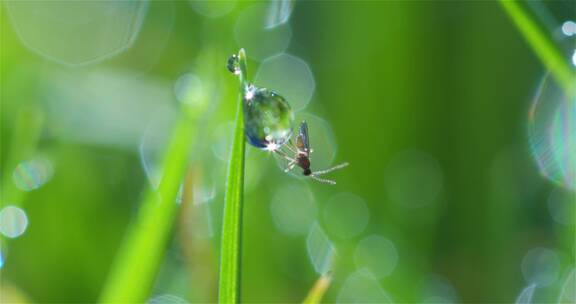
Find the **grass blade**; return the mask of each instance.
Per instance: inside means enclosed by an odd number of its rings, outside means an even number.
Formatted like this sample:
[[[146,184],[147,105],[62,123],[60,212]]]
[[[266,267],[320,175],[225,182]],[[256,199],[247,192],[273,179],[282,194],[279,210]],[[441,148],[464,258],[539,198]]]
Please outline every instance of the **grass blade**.
[[[573,69],[570,65],[568,58],[565,57],[557,46],[546,33],[546,32],[530,15],[526,6],[517,0],[500,0],[501,5],[535,52],[539,58],[550,71],[557,81],[568,94],[570,96],[574,95],[576,75]]]
[[[186,114],[182,114],[174,132],[169,146],[164,158],[163,169],[163,177],[157,192],[149,190],[143,202],[136,221],[130,228],[127,239],[121,248],[103,292],[100,302],[111,303],[140,303],[145,302],[148,296],[161,261],[173,224],[178,205],[175,201],[181,182],[186,170],[189,152],[192,143],[191,139],[195,129],[193,121]]]
[[[305,304],[314,304],[321,303],[322,298],[326,291],[329,287],[332,279],[331,275],[329,273],[321,275],[310,291],[306,298],[303,302]]]
[[[240,299],[240,292],[242,240],[242,219],[244,171],[245,138],[244,131],[243,102],[243,95],[246,79],[246,59],[244,51],[240,50],[238,58],[240,65],[240,78],[241,82],[234,133],[233,143],[229,163],[225,199],[223,225],[222,231],[219,285],[219,303],[238,303]]]

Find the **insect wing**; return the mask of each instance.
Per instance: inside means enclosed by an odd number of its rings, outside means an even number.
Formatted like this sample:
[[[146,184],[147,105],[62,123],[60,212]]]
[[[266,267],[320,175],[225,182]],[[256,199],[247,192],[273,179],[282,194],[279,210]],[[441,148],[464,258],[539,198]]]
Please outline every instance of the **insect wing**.
[[[307,124],[304,120],[300,125],[299,129],[299,133],[296,141],[296,145],[299,151],[302,151],[307,153],[308,154],[310,150],[309,137],[308,132],[308,128]]]

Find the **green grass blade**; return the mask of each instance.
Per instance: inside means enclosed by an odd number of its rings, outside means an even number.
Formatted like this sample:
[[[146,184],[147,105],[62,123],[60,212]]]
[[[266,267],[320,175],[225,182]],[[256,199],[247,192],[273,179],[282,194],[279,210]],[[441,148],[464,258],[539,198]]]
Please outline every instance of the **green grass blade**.
[[[244,171],[245,138],[244,131],[243,102],[243,90],[246,78],[245,54],[241,49],[239,56],[241,71],[240,80],[241,78],[240,96],[238,102],[233,144],[230,156],[228,171],[225,200],[221,247],[220,275],[219,280],[219,303],[238,303],[240,299],[240,291],[242,240],[242,222]]]
[[[501,5],[530,45],[540,59],[565,91],[571,96],[575,93],[575,89],[576,75],[573,68],[571,68],[568,58],[564,56],[558,47],[546,33],[546,32],[530,15],[526,6],[517,0],[500,0]]]
[[[178,205],[176,203],[176,196],[186,169],[194,131],[194,121],[183,113],[177,124],[164,158],[163,169],[163,176],[157,192],[150,190],[145,197],[136,220],[130,228],[127,239],[121,248],[103,292],[101,301],[107,303],[141,303],[146,301],[158,270],[173,224]]]
[[[321,301],[326,291],[329,287],[332,279],[330,274],[325,274],[321,276],[320,276],[310,291],[306,298],[303,302],[305,304],[314,304],[321,303]]]

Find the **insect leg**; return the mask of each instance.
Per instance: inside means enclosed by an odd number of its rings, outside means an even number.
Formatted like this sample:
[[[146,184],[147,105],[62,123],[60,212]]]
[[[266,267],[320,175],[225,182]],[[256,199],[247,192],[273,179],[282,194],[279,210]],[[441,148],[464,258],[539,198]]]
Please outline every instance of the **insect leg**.
[[[320,178],[314,175],[309,175],[311,178],[319,182],[328,184],[333,185],[337,184],[336,183],[335,181],[326,179]]]
[[[312,173],[312,175],[316,175],[316,176],[325,174],[341,168],[343,168],[349,165],[349,164],[350,163],[346,162],[335,166],[328,169],[317,171]]]

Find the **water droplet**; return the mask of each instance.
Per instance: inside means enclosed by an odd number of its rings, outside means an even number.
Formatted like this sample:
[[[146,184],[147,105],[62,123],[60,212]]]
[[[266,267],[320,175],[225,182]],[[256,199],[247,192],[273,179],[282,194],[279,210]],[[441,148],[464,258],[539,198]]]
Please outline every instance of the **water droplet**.
[[[45,1],[41,2],[19,1],[7,1],[6,5],[16,32],[26,47],[46,58],[64,64],[74,66],[94,63],[116,55],[127,49],[133,44],[137,37],[148,8],[148,1],[123,1],[119,2],[103,1]]]
[[[536,285],[541,287],[550,285],[556,281],[559,272],[560,264],[559,258],[555,252],[546,248],[533,248],[526,253],[522,260],[521,265],[522,273],[527,283]]]
[[[292,107],[295,111],[303,109],[308,105],[315,91],[315,83],[314,76],[309,66],[303,59],[284,53],[265,59],[259,67],[255,77],[255,82],[262,86],[273,88],[281,93],[289,100]]]
[[[45,158],[40,157],[31,160],[22,162],[14,169],[12,177],[15,184],[20,190],[29,191],[39,188],[46,183],[52,178],[54,170],[51,162]]]
[[[258,3],[248,7],[242,11],[237,20],[234,30],[234,35],[238,44],[248,50],[247,56],[251,58],[259,61],[269,57],[283,52],[288,46],[292,36],[292,32],[290,27],[287,23],[268,29],[266,26],[268,15],[268,10],[267,3]]]
[[[394,303],[381,286],[375,277],[369,272],[361,270],[350,275],[343,284],[338,294],[337,303]]]
[[[440,167],[438,163],[433,157],[426,153],[415,150],[406,150],[394,157],[386,169],[385,180],[386,190],[391,201],[401,206],[412,208],[422,207],[434,201],[438,196],[442,188],[443,179]],[[414,191],[414,185],[418,185],[418,191]]]
[[[365,229],[368,223],[369,215],[369,211],[364,200],[358,196],[350,193],[341,193],[331,197],[328,202],[323,211],[323,217],[325,226],[328,231],[338,237],[344,239],[348,239],[358,235]]]
[[[237,54],[233,54],[228,58],[227,65],[227,69],[232,73],[235,75],[239,75],[241,72],[239,60],[239,58]]]
[[[194,105],[201,105],[206,99],[206,93],[201,80],[199,77],[191,73],[186,73],[178,78],[178,79],[174,85],[174,92],[178,101],[179,101],[185,104]]]
[[[18,237],[23,234],[26,230],[28,225],[28,219],[25,211],[18,207],[9,205],[0,210],[0,233],[9,238],[14,238]]]
[[[279,230],[289,235],[300,235],[308,233],[312,225],[316,220],[317,208],[315,202],[314,197],[307,184],[303,183],[292,183],[277,190],[270,206],[273,220]]]
[[[564,189],[560,188],[557,188],[552,191],[547,201],[549,211],[552,217],[556,222],[567,226],[571,226],[575,224],[576,220],[576,205],[574,201],[574,195]]]
[[[552,77],[546,76],[540,86],[530,110],[528,119],[529,129],[529,138],[532,154],[538,165],[541,174],[550,180],[562,186],[575,191],[576,189],[576,100],[570,100],[558,86]]]
[[[192,0],[188,0],[193,10],[199,14],[203,15],[210,18],[215,18],[223,16],[227,14],[232,11],[235,7],[237,1],[230,1],[226,0],[222,1],[193,0]]]
[[[316,272],[321,275],[325,274],[332,270],[334,257],[336,252],[333,244],[317,223],[314,223],[308,234],[306,241],[308,256]]]
[[[289,19],[294,5],[294,0],[278,0],[274,1],[271,1],[268,11],[266,22],[266,29],[272,29],[276,27],[286,23]]]
[[[389,240],[379,235],[371,235],[361,240],[358,244],[354,253],[354,261],[358,270],[365,269],[373,273],[375,277],[380,278],[386,277],[392,273],[396,266],[398,261],[398,253],[393,243]]]
[[[267,150],[273,150],[278,148],[288,141],[291,135],[294,121],[294,115],[290,106],[284,98],[273,91],[263,88],[250,87],[246,89],[244,104],[245,128],[245,133],[249,143],[255,147]]]
[[[520,294],[517,298],[515,303],[518,304],[531,304],[533,296],[536,286],[535,284],[532,284],[524,288]]]

